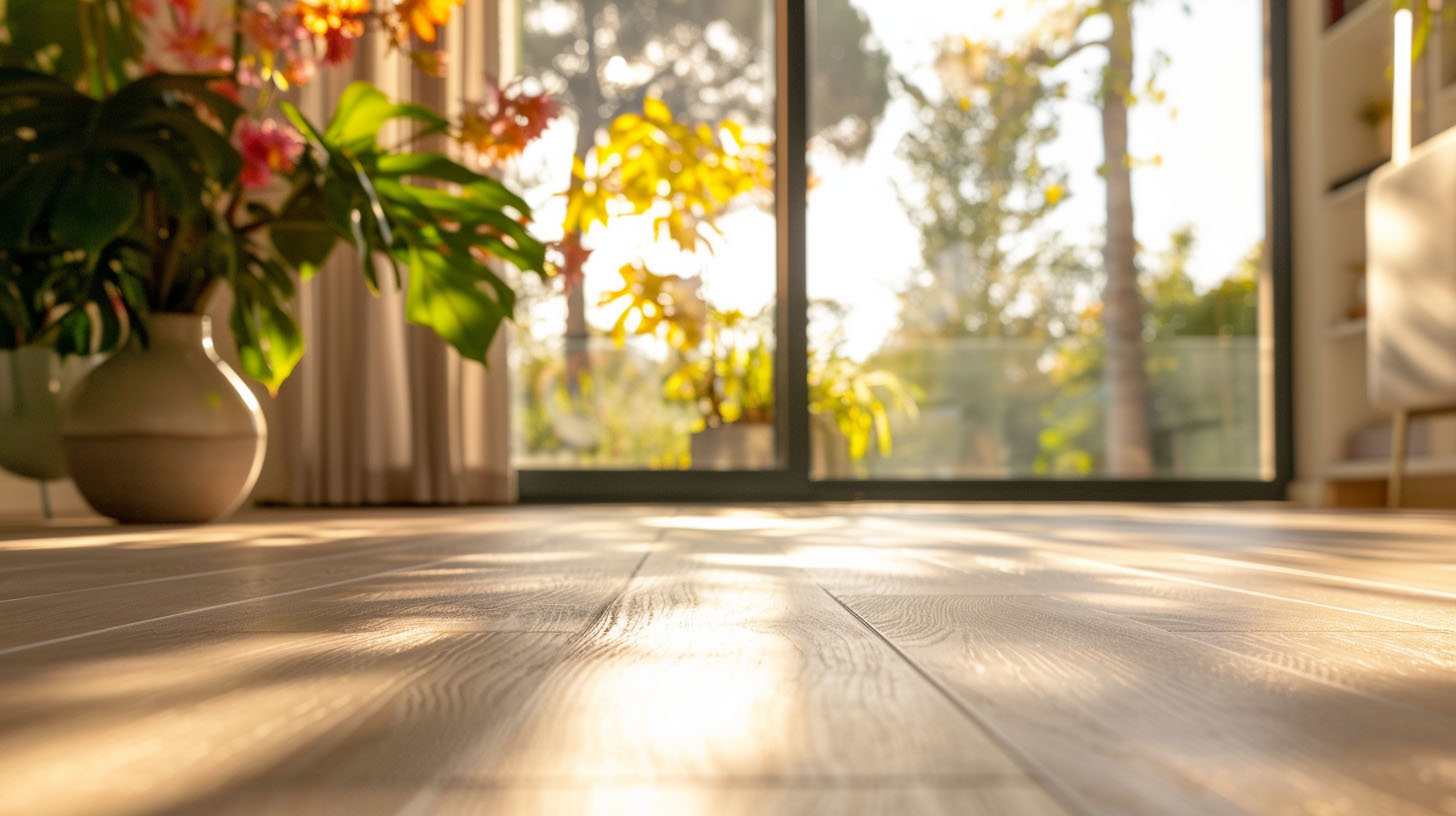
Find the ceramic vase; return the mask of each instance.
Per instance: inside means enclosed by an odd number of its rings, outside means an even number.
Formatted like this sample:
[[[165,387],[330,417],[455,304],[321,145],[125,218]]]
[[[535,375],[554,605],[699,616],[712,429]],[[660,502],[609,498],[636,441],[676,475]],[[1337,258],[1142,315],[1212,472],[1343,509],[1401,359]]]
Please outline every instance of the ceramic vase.
[[[97,512],[128,523],[192,523],[212,521],[230,515],[248,497],[261,469],[266,446],[266,426],[259,402],[242,380],[217,354],[213,345],[209,317],[190,314],[152,314],[147,322],[148,343],[144,346],[136,338],[85,377],[67,400],[61,427],[66,458],[79,492]]]

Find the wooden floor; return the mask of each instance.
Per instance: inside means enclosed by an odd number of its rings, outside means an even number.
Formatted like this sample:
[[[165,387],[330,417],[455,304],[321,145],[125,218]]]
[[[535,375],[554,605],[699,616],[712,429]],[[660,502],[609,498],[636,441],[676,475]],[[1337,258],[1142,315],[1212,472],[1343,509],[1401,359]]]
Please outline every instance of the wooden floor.
[[[753,508],[603,507],[441,511],[272,512],[206,528],[116,528],[83,525],[0,529],[0,814],[70,814],[781,814],[1456,814],[1456,515],[1317,514],[1263,506],[899,505],[866,504]]]

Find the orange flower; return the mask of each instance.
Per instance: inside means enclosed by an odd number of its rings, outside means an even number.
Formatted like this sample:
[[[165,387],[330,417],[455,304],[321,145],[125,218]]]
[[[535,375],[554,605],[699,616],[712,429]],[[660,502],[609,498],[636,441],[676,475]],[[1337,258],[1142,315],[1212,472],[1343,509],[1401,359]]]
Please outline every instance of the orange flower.
[[[371,0],[299,0],[296,9],[306,29],[315,35],[320,36],[336,35],[348,39],[357,38],[364,33],[365,21],[371,13]]]
[[[452,6],[463,5],[466,0],[399,0],[393,11],[421,40],[431,43],[435,42],[437,37],[437,28],[448,24],[452,14]],[[397,40],[403,40],[402,36],[397,33]]]

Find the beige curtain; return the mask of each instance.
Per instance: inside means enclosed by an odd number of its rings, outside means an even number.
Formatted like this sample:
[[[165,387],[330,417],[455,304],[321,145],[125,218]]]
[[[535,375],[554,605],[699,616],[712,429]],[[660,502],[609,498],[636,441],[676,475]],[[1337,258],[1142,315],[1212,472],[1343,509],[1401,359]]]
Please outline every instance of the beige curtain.
[[[510,404],[505,331],[495,340],[488,368],[462,358],[428,329],[404,323],[403,293],[386,284],[392,272],[380,268],[381,292],[377,298],[366,290],[354,254],[342,250],[303,288],[299,306],[308,349],[302,363],[269,406],[269,458],[255,500],[306,505],[503,503],[516,500],[516,479],[510,465]],[[442,81],[425,77],[374,37],[360,44],[353,78],[340,71],[309,86],[304,106],[323,119],[328,105],[351,79],[367,79],[395,98],[409,98],[447,108],[455,115],[465,99],[478,99],[487,74],[501,74],[500,10],[495,0],[472,0],[456,14],[441,44],[449,48],[449,76]]]

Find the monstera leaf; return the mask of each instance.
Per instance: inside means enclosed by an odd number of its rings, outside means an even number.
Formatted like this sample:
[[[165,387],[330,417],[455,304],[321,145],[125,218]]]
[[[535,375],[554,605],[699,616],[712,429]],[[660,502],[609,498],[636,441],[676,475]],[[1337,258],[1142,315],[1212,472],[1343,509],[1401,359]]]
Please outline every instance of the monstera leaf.
[[[368,83],[359,82],[344,90],[329,126],[320,131],[293,106],[284,105],[286,114],[312,147],[307,161],[315,170],[290,200],[289,211],[272,230],[273,249],[288,263],[298,269],[315,269],[341,240],[353,246],[361,260],[361,271],[371,288],[380,286],[376,271],[381,261],[394,270],[395,284],[405,286],[406,319],[429,327],[467,358],[483,363],[502,322],[512,316],[516,295],[492,264],[495,259],[544,275],[545,249],[523,226],[530,218],[529,205],[499,182],[436,152],[402,153],[383,148],[378,140],[384,124],[403,119],[417,126],[416,137],[445,130],[447,122],[425,107],[396,103]]]
[[[106,246],[129,231],[139,215],[144,193],[155,190],[170,211],[184,218],[196,216],[205,206],[210,191],[233,182],[241,167],[241,157],[224,134],[230,133],[241,108],[209,88],[215,77],[156,74],[135,80],[104,99],[95,100],[54,77],[21,69],[0,69],[0,167],[16,168],[0,181],[0,249],[80,250],[93,258]]]

